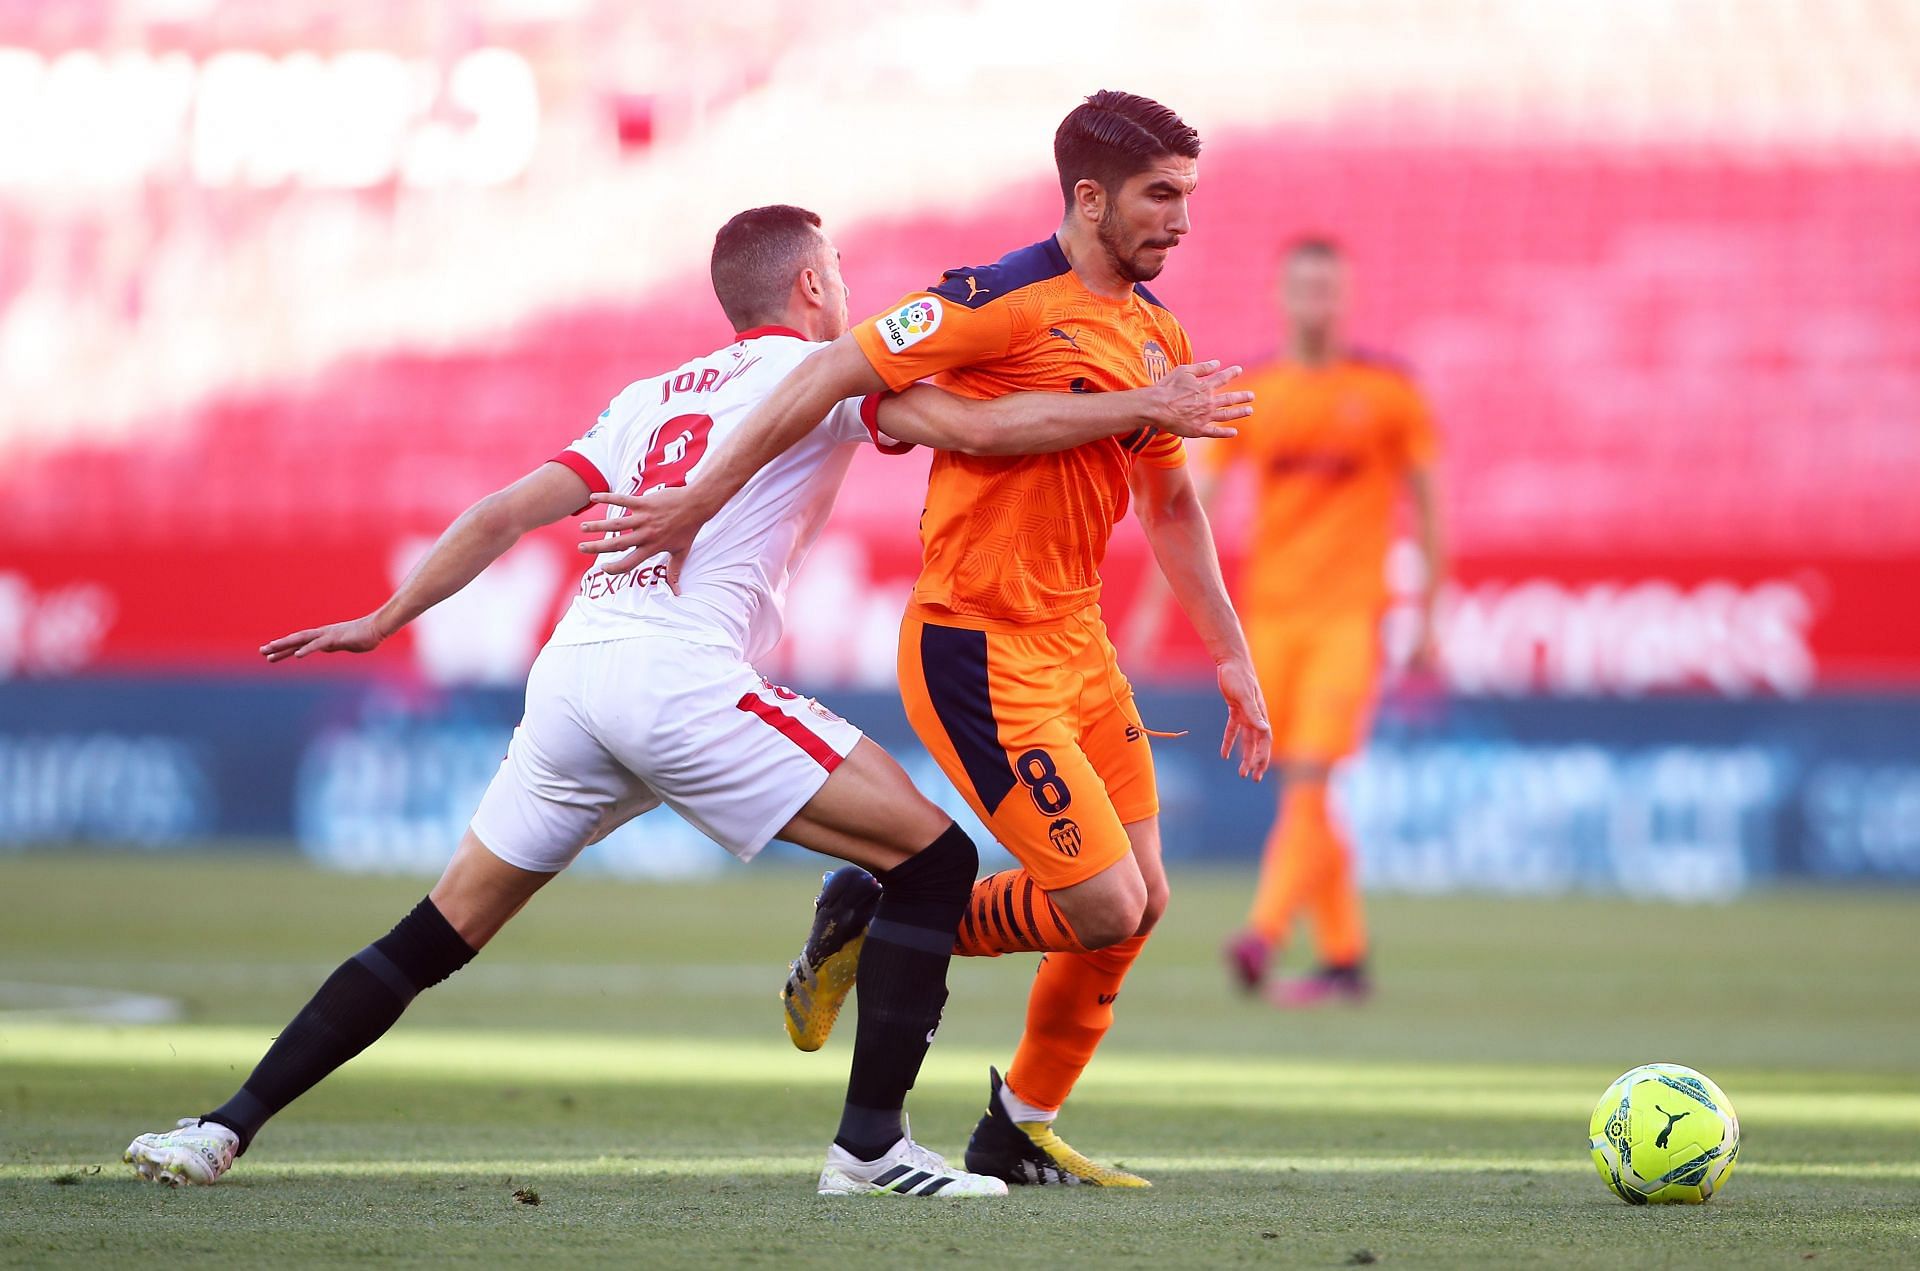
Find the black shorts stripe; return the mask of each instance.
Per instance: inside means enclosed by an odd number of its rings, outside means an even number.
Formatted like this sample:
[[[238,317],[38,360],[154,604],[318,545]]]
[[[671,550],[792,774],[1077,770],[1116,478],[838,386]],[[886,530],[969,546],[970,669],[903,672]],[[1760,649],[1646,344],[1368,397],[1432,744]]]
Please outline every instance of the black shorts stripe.
[[[1017,784],[1011,763],[999,740],[991,703],[985,632],[925,624],[921,639],[922,668],[931,704],[966,771],[978,800],[991,816]]]
[[[1029,878],[1023,881],[1023,905],[1027,925],[1033,935],[1034,943],[1041,943],[1040,932],[1036,919],[1034,901],[1035,883]]]

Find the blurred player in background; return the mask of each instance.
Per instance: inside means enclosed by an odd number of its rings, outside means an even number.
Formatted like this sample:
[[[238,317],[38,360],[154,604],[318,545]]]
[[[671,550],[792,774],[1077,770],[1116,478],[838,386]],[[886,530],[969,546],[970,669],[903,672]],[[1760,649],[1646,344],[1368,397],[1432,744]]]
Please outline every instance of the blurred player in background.
[[[1240,773],[1258,779],[1268,766],[1269,731],[1250,654],[1221,577],[1212,537],[1178,437],[1148,428],[1038,458],[936,454],[922,520],[923,566],[902,625],[898,673],[909,720],[923,744],[1020,866],[977,885],[955,951],[963,955],[1046,952],[1030,995],[1026,1030],[1004,1081],[991,1070],[989,1105],[967,1148],[968,1169],[1019,1183],[1147,1187],[1146,1179],[1079,1154],[1053,1131],[1054,1118],[1112,1024],[1123,981],[1169,901],[1150,742],[1101,617],[1101,563],[1113,527],[1132,504],[1173,592],[1213,656],[1228,714],[1221,756],[1240,743]],[[943,282],[862,323],[796,370],[695,483],[657,498],[614,500],[635,510],[634,528],[589,549],[685,552],[703,519],[844,397],[908,389],[925,376],[966,397],[988,399],[1033,388],[1096,395],[1151,385],[1192,356],[1186,331],[1147,288],[1190,227],[1187,208],[1197,180],[1198,133],[1166,107],[1138,95],[1108,91],[1092,95],[1060,124],[1053,144],[1065,210],[1056,232],[987,266],[947,270]],[[819,1033],[807,1020],[789,1020],[796,1040]]]
[[[417,995],[463,968],[546,883],[613,828],[663,803],[743,860],[777,837],[861,865],[881,881],[862,909],[859,1015],[846,1102],[817,1187],[822,1194],[1004,1195],[1004,1182],[953,1168],[908,1138],[902,1108],[940,1020],[948,961],[978,866],[974,843],[859,729],[812,700],[768,682],[753,667],[780,639],[783,592],[820,531],[858,444],[900,451],[906,442],[997,452],[1069,447],[1160,425],[1212,436],[1213,397],[1184,367],[1158,386],[1102,399],[1035,393],[972,402],[930,387],[832,404],[802,440],[721,507],[701,535],[701,554],[675,590],[664,585],[664,563],[614,574],[591,569],[528,676],[525,716],[440,882],[392,931],[342,964],[286,1027],[239,1090],[216,1110],[133,1140],[124,1157],[146,1179],[214,1184],[271,1117],[384,1034]],[[791,370],[848,325],[838,255],[813,213],[783,204],[740,213],[717,234],[711,264],[713,288],[737,334],[725,347],[625,389],[580,439],[520,480],[469,507],[374,614],[287,635],[260,648],[269,663],[330,652],[366,653],[467,584],[529,531],[584,510],[590,494],[614,486],[637,493],[680,486]]]
[[[1319,964],[1311,974],[1273,984],[1270,999],[1289,1007],[1365,996],[1367,938],[1350,845],[1328,807],[1331,770],[1361,747],[1368,731],[1381,666],[1380,625],[1388,598],[1385,566],[1402,492],[1411,500],[1425,573],[1409,670],[1427,672],[1434,665],[1434,603],[1445,569],[1435,470],[1436,440],[1426,403],[1404,369],[1347,345],[1343,329],[1348,303],[1348,265],[1341,247],[1329,238],[1299,238],[1285,251],[1278,279],[1284,351],[1274,363],[1249,375],[1256,413],[1236,438],[1209,449],[1208,497],[1225,468],[1245,468],[1255,480],[1257,514],[1239,597],[1248,636],[1273,723],[1275,761],[1283,778],[1278,815],[1269,835],[1247,927],[1225,947],[1231,974],[1249,990],[1259,988],[1301,914],[1313,921]],[[1128,643],[1143,647],[1155,633],[1164,597],[1152,589],[1143,599]]]

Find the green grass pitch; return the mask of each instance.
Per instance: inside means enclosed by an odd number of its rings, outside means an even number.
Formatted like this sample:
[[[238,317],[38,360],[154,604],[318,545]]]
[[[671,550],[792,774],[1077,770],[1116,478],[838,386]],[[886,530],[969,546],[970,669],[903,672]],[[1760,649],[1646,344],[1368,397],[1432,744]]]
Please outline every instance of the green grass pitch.
[[[1367,1007],[1284,1015],[1228,990],[1216,960],[1217,940],[1239,915],[1244,877],[1176,872],[1174,906],[1120,999],[1120,1022],[1060,1123],[1071,1142],[1155,1178],[1151,1193],[1021,1190],[1003,1202],[824,1201],[811,1186],[837,1114],[850,1028],[816,1056],[786,1047],[774,993],[805,923],[816,876],[772,865],[674,886],[562,877],[472,966],[422,999],[389,1037],[274,1122],[219,1188],[173,1192],[136,1181],[118,1160],[129,1137],[220,1102],[330,967],[392,924],[424,889],[421,881],[323,875],[285,858],[68,854],[0,859],[0,1265],[93,1265],[170,1256],[183,1265],[451,1262],[800,1267],[1500,1266],[1894,1266],[1920,1261],[1920,997],[1913,894],[1779,892],[1724,907],[1687,908],[1613,900],[1379,899],[1373,906],[1380,994]],[[1744,1122],[1742,1160],[1725,1192],[1701,1208],[1630,1208],[1609,1195],[1586,1158],[1587,1113],[1611,1077],[1649,1059],[1701,1067],[1726,1087]],[[956,962],[946,1024],[911,1104],[917,1137],[957,1154],[984,1098],[986,1064],[1010,1057],[1033,959]],[[177,1020],[130,1025],[74,1017],[81,990],[176,999]]]

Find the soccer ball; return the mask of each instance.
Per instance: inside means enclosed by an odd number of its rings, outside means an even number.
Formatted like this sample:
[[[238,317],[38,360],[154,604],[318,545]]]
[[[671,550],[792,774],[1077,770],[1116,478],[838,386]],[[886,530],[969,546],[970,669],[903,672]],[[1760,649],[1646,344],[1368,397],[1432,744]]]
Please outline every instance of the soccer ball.
[[[1629,1204],[1703,1203],[1720,1189],[1732,1172],[1739,1147],[1739,1123],[1733,1107],[1719,1087],[1701,1073],[1679,1064],[1654,1063],[1633,1068],[1615,1080],[1600,1098],[1590,1122],[1590,1149],[1596,1168],[1611,1189]]]

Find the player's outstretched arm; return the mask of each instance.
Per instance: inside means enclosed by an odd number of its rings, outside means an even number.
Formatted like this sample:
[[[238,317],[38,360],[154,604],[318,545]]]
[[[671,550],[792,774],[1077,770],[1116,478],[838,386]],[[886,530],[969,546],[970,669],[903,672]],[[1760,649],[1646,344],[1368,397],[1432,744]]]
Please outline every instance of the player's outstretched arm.
[[[969,399],[926,384],[915,385],[879,404],[878,425],[885,434],[900,441],[975,455],[1041,454],[1068,449],[1100,439],[1152,428],[1187,438],[1230,438],[1237,434],[1228,424],[1251,415],[1253,393],[1227,389],[1242,372],[1239,366],[1222,367],[1217,360],[1179,367],[1155,385],[1119,392],[1085,393],[1023,392],[986,400]]]
[[[882,392],[886,386],[851,335],[844,335],[802,362],[759,404],[717,451],[706,457],[687,486],[650,490],[643,500],[596,493],[592,501],[628,509],[625,514],[581,524],[582,533],[599,536],[578,545],[587,554],[628,553],[601,566],[606,573],[624,573],[664,551],[670,555],[665,580],[676,591],[681,566],[700,528],[766,464],[787,450],[809,433],[841,400]]]
[[[1227,593],[1205,510],[1186,468],[1135,463],[1131,479],[1137,515],[1173,596],[1192,622],[1215,663],[1218,684],[1229,711],[1220,754],[1228,759],[1238,743],[1241,775],[1260,781],[1269,765],[1272,740],[1266,709],[1242,628]]]
[[[580,509],[589,491],[586,482],[565,465],[550,461],[522,479],[475,502],[454,521],[408,575],[390,599],[375,612],[356,619],[291,633],[261,646],[260,651],[269,663],[320,652],[368,652],[428,609],[456,593],[530,531],[556,521]]]

